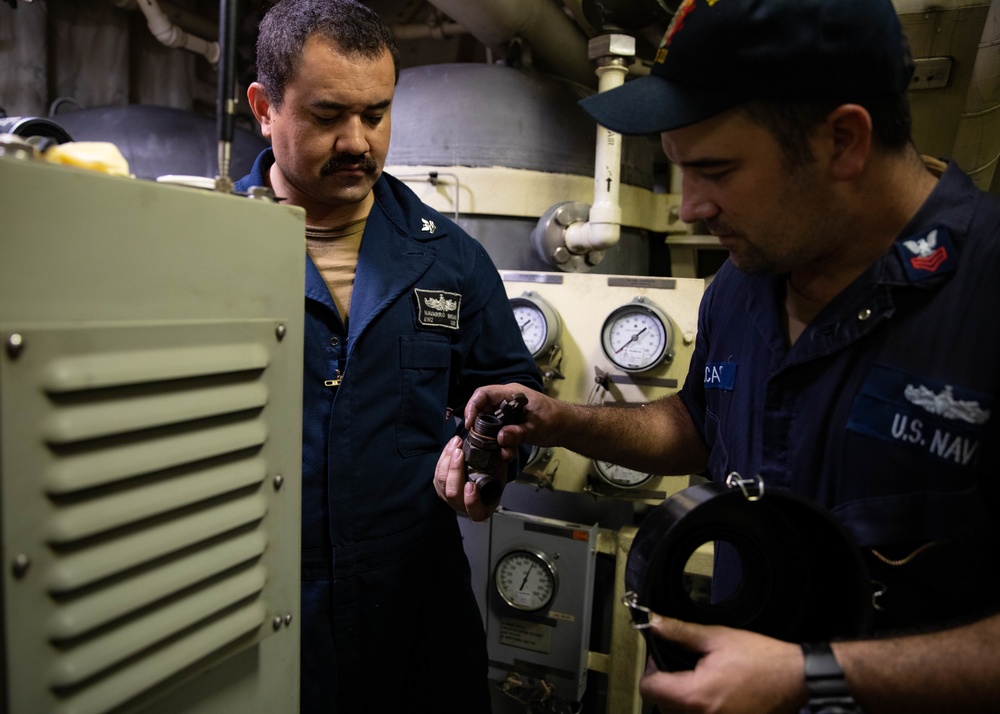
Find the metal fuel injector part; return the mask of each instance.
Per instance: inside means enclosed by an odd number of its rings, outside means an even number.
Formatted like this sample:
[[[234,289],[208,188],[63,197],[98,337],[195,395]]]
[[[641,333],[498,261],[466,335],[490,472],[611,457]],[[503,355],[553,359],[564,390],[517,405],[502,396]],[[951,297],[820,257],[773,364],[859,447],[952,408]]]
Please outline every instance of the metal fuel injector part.
[[[463,449],[468,479],[474,483],[484,504],[491,506],[499,502],[505,484],[493,474],[500,458],[500,446],[497,440],[499,431],[504,425],[520,423],[523,419],[527,396],[518,391],[503,401],[493,414],[481,414],[477,416],[473,426],[463,444]]]

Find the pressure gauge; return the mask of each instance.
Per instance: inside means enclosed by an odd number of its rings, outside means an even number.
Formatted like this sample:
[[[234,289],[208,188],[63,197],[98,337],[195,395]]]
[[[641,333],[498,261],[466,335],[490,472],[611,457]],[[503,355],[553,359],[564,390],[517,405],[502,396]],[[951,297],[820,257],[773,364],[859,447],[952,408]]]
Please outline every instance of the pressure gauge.
[[[608,484],[617,488],[629,489],[638,487],[644,484],[654,477],[654,474],[639,471],[606,461],[594,460],[595,469],[599,477]]]
[[[541,551],[529,548],[520,548],[508,552],[501,556],[495,567],[494,584],[500,596],[510,607],[523,612],[535,612],[548,608],[554,599],[557,586],[557,571],[551,558]]]
[[[530,353],[537,359],[547,354],[560,338],[561,328],[561,320],[557,312],[548,302],[532,291],[527,291],[518,297],[510,298],[510,304],[520,329],[523,340]]]
[[[614,365],[626,372],[640,372],[649,370],[672,358],[673,328],[671,321],[664,311],[646,299],[640,296],[612,311],[605,320],[602,328],[601,343],[604,353]]]

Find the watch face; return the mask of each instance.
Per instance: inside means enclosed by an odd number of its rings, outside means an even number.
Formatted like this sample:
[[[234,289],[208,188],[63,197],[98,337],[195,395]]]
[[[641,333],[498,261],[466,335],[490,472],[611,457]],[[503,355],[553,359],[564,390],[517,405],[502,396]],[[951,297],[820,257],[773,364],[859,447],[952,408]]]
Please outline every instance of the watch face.
[[[504,601],[512,608],[525,612],[534,612],[547,608],[554,598],[556,589],[556,571],[552,560],[542,552],[531,549],[517,549],[504,554],[496,564],[494,581],[496,589]]]
[[[595,460],[594,464],[599,477],[610,485],[621,488],[635,488],[645,483],[654,477],[654,474],[638,471],[605,461]]]
[[[561,320],[553,307],[546,301],[529,290],[521,296],[510,298],[510,304],[525,344],[530,353],[536,358],[543,356],[556,344],[560,336],[561,328]]]
[[[663,311],[649,304],[634,302],[615,309],[606,319],[602,329],[602,348],[606,356],[614,365],[627,372],[640,372],[654,368],[669,357],[673,341],[673,329],[669,319]]]

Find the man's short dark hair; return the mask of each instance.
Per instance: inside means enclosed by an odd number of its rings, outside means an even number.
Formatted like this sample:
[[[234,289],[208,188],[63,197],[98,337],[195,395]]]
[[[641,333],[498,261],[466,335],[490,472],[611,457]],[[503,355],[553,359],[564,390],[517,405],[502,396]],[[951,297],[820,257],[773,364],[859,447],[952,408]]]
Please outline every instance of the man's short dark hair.
[[[375,60],[387,51],[392,56],[397,82],[400,69],[399,51],[392,31],[374,10],[354,0],[281,0],[267,12],[260,24],[256,52],[257,81],[262,84],[270,102],[280,109],[286,86],[295,76],[301,63],[303,48],[309,36],[317,34],[333,42],[345,52],[356,54]]]
[[[744,115],[751,121],[768,129],[781,145],[787,164],[792,167],[801,166],[814,160],[809,144],[809,139],[815,130],[835,108],[845,102],[841,101],[793,102],[783,102],[763,100],[752,100],[741,106]],[[870,114],[873,126],[873,145],[889,154],[903,150],[911,141],[911,114],[907,94],[902,94],[870,100],[854,102],[864,107]]]

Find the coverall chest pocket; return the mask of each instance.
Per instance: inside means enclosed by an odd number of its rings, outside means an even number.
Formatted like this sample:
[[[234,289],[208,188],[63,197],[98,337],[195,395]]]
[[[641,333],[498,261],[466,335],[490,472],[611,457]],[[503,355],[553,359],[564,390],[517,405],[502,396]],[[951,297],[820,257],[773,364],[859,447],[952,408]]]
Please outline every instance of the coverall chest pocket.
[[[450,342],[446,337],[437,335],[422,336],[404,336],[400,338],[400,377],[401,381],[399,414],[396,425],[397,443],[400,454],[405,457],[437,450],[441,447],[440,441],[446,414],[450,360]]]

